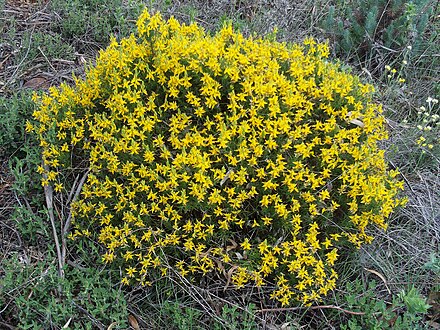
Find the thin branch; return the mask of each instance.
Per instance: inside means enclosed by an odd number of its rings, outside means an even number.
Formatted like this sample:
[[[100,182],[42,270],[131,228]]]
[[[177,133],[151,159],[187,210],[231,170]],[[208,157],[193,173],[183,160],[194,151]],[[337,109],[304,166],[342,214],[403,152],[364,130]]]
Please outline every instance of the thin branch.
[[[46,203],[48,209],[48,213],[52,228],[56,249],[58,261],[58,271],[60,278],[64,278],[64,273],[63,269],[64,265],[64,260],[62,257],[59,241],[56,227],[55,222],[55,218],[53,210],[53,190],[51,185],[45,185],[44,188]],[[44,163],[45,170],[47,171],[47,167]],[[44,178],[47,179],[47,175],[44,175]]]
[[[37,48],[43,56],[46,61],[48,64],[52,69],[53,70],[56,72],[56,70],[53,66],[52,64],[47,57],[39,45]]]
[[[77,186],[75,192],[71,201],[71,203],[77,200],[78,197],[90,171],[91,170],[87,170],[82,177]],[[65,225],[63,229],[63,234],[65,235],[69,229],[70,224],[71,220],[71,212],[69,212],[68,218]]]
[[[6,330],[6,328],[8,329],[12,329],[12,330],[16,329],[15,327],[1,321],[0,322],[0,326],[4,327]]]
[[[16,67],[9,80],[5,82],[5,83],[0,90],[0,91],[4,91],[9,84],[14,80],[17,78],[15,77],[19,69],[24,62],[27,58],[31,48],[32,42],[32,38],[35,30],[35,26],[34,26],[31,31],[31,33],[29,39],[29,43],[26,52],[24,56]]]
[[[187,278],[183,277],[179,272],[169,265],[167,267],[175,276],[179,278],[180,281],[176,281],[171,275],[169,278],[171,281],[180,287],[192,297],[205,311],[220,322],[225,322],[214,313],[207,308],[210,304],[206,298],[202,294],[210,296],[208,299],[213,301],[217,300],[221,301],[227,305],[233,306],[242,312],[250,314],[250,312],[241,306],[236,304],[210,292],[209,290],[201,288],[189,282]],[[259,321],[263,322],[265,320],[256,315],[254,315]]]
[[[75,188],[79,179],[79,175],[77,176],[76,176],[72,186],[72,188],[69,194],[68,198],[66,202],[67,205],[70,204],[71,201],[74,195],[74,186]]]
[[[67,220],[66,221],[64,225],[61,238],[62,240],[62,253],[61,253],[63,260],[65,260],[67,251],[67,247],[66,236],[68,231],[69,231],[72,215],[71,209],[70,209]],[[75,201],[76,201],[79,195],[87,177],[89,172],[89,170],[87,170],[82,177],[79,182],[75,189],[75,184],[72,189],[72,190],[69,195],[69,200],[72,199],[71,200],[70,204]],[[76,178],[75,183],[78,182]],[[71,199],[72,195],[74,196]],[[73,193],[75,190],[74,194]]]
[[[319,306],[304,307],[306,306],[298,307],[283,308],[261,309],[256,311],[255,313],[275,312],[286,311],[294,311],[306,309],[314,310],[319,309],[335,309],[351,315],[364,315],[367,313],[363,312],[357,312],[344,309],[338,306],[332,305],[317,305]]]

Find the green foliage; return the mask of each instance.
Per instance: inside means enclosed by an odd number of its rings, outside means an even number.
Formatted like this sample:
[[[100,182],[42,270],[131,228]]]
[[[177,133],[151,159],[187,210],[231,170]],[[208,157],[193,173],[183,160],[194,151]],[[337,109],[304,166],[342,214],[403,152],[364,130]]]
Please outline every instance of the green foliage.
[[[103,45],[107,43],[112,35],[126,36],[133,30],[134,24],[133,18],[138,16],[142,7],[139,1],[107,0],[55,0],[50,2],[51,8],[59,14],[60,20],[56,23],[56,27],[61,33],[64,38],[76,40],[75,44],[80,47],[79,40],[86,40]]]
[[[425,269],[432,271],[435,275],[433,282],[433,286],[432,286],[431,290],[435,292],[435,291],[439,292],[440,290],[440,257],[438,253],[435,253],[431,254],[430,259],[425,265]],[[440,216],[437,216],[437,220],[439,220]],[[436,306],[437,311],[439,306]]]
[[[426,303],[426,299],[420,295],[418,291],[414,286],[410,286],[407,290],[403,290],[398,294],[393,296],[391,303],[387,303],[381,298],[376,297],[377,286],[374,280],[368,283],[366,288],[359,279],[354,282],[347,284],[346,288],[347,292],[341,297],[346,303],[345,308],[351,311],[363,314],[347,316],[345,313],[346,319],[341,322],[341,329],[359,330],[366,329],[399,329],[403,330],[410,329],[423,329],[427,328],[424,319],[430,306]]]
[[[16,154],[12,156],[9,162],[9,169],[15,179],[12,185],[12,189],[17,193],[22,196],[29,194],[32,192],[42,192],[41,187],[33,174],[37,167],[37,166],[41,164],[41,158],[39,157],[40,149],[27,141],[24,141],[22,147],[18,149]],[[34,195],[31,199],[42,200],[42,198]]]
[[[258,324],[255,320],[255,316],[254,314],[255,308],[255,304],[249,304],[246,311],[242,311],[235,306],[224,305],[221,313],[222,324],[218,323],[214,323],[213,329],[219,330],[222,329],[227,329],[236,330],[234,329],[246,330],[259,329]]]
[[[10,98],[0,97],[0,158],[8,164],[9,170],[14,179],[12,184],[12,188],[20,197],[33,192],[42,193],[41,187],[33,174],[37,165],[41,164],[41,151],[34,136],[27,134],[25,124],[26,120],[31,117],[35,105],[31,98],[30,93],[25,91],[14,94]],[[41,200],[41,195],[35,195],[31,198]]]
[[[430,260],[425,264],[425,268],[432,271],[438,276],[440,277],[440,259],[439,255],[435,254],[433,254],[430,256]],[[440,221],[440,216],[438,216],[437,217]]]
[[[171,302],[165,301],[161,307],[161,313],[163,319],[169,321],[169,326],[173,326],[173,329],[184,330],[200,329],[200,324],[198,327],[198,322],[200,318],[203,314],[198,310],[194,308],[190,307],[182,307],[181,303],[175,302]]]
[[[250,304],[244,311],[233,305],[224,304],[220,313],[216,318],[210,317],[209,318],[200,310],[193,307],[184,306],[181,302],[176,301],[176,302],[165,301],[160,308],[160,318],[163,323],[168,325],[172,329],[181,330],[200,329],[210,329],[219,330],[223,329],[240,330],[250,330],[259,328],[254,316],[255,304]]]
[[[424,34],[428,27],[428,21],[433,12],[433,0],[416,0],[412,1],[400,0],[389,1],[385,0],[353,0],[343,4],[338,1],[336,6],[331,7],[327,16],[321,23],[330,38],[335,44],[337,55],[357,59],[358,63],[373,72],[380,66],[383,70],[384,60],[391,64],[401,53],[408,46],[412,48],[414,53],[420,54],[427,46],[424,42]]]
[[[67,266],[65,270],[65,279],[60,279],[55,264],[49,261],[38,261],[33,263],[29,260],[24,262],[16,256],[8,259],[3,266],[5,270],[5,276],[0,279],[0,309],[7,307],[5,314],[10,314],[17,319],[19,329],[41,329],[60,328],[70,320],[68,329],[85,329],[106,328],[115,321],[117,325],[112,329],[127,329],[128,312],[126,302],[122,292],[114,286],[108,272],[103,272],[94,268],[81,268]],[[50,260],[54,253],[49,252],[45,256],[46,260]]]
[[[426,302],[426,298],[422,297],[415,287],[411,286],[407,291],[403,289],[398,295],[398,299],[405,305],[406,309],[409,314],[409,318],[415,321],[419,319],[414,315],[419,314],[426,314],[430,306]]]
[[[19,204],[14,207],[10,217],[20,239],[20,246],[28,253],[12,252],[2,257],[0,284],[0,308],[4,313],[6,319],[14,319],[20,329],[61,328],[71,318],[69,329],[91,329],[99,325],[117,322],[119,326],[113,329],[127,329],[127,315],[126,304],[122,292],[113,286],[110,275],[95,268],[80,268],[66,267],[64,280],[59,277],[54,259],[51,230],[46,212],[43,208],[44,202],[44,194],[38,179],[33,173],[41,161],[41,152],[33,136],[26,133],[24,122],[31,116],[34,106],[29,93],[16,93],[10,98],[0,98],[0,137],[1,157],[7,160],[13,179],[11,189],[18,197]],[[96,265],[87,254],[94,249],[88,246],[77,245],[77,253],[81,254],[83,262]]]
[[[191,23],[195,22],[196,17],[199,15],[198,11],[196,7],[192,5],[188,5],[183,8],[185,14],[188,15],[189,19],[190,24]]]
[[[7,158],[14,154],[17,156],[23,156],[16,153],[30,137],[28,137],[25,131],[25,127],[23,124],[31,115],[34,109],[34,104],[31,99],[29,93],[23,92],[15,94],[9,98],[0,97],[0,158]]]
[[[12,214],[12,218],[15,222],[17,230],[19,231],[22,238],[26,243],[26,245],[33,245],[42,244],[41,241],[47,241],[50,237],[51,233],[47,222],[47,214],[36,214],[29,208],[25,206],[17,206]]]
[[[21,49],[16,61],[19,63],[22,61],[26,61],[31,62],[40,57],[47,61],[51,61],[55,59],[60,59],[73,60],[75,51],[71,45],[65,42],[59,34],[47,32],[25,32],[23,36],[23,46]]]

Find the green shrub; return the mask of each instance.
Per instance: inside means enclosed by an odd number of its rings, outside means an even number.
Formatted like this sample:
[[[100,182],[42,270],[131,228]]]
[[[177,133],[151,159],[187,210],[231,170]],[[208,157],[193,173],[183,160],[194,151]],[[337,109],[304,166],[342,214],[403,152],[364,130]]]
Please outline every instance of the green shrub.
[[[26,136],[25,128],[23,124],[31,115],[34,109],[34,105],[29,94],[30,93],[17,93],[10,98],[0,97],[0,157],[8,157],[15,153],[24,143]]]
[[[46,214],[35,214],[28,208],[24,206],[17,206],[12,214],[12,218],[16,225],[17,229],[20,233],[21,237],[25,240],[27,245],[36,245],[42,240],[47,241],[50,236],[49,228],[46,222]]]
[[[323,27],[335,44],[337,55],[357,59],[360,64],[374,73],[377,68],[383,69],[384,63],[393,63],[405,50],[409,46],[417,55],[427,48],[424,42],[423,35],[427,28],[429,19],[433,11],[433,5],[431,0],[416,0],[412,1],[398,0],[389,1],[385,0],[353,0],[343,4],[337,1],[338,5],[330,7],[328,15],[322,23]]]
[[[174,18],[165,23],[159,14],[151,16],[145,10],[137,22],[138,34],[118,42],[113,40],[108,48],[101,52],[95,67],[90,69],[84,81],[77,80],[74,87],[63,85],[40,97],[34,96],[39,108],[34,112],[35,123],[27,122],[27,129],[35,131],[43,148],[42,185],[53,185],[55,192],[63,193],[69,190],[67,176],[76,171],[88,171],[88,178],[82,189],[81,198],[72,205],[75,229],[70,237],[93,236],[106,248],[102,261],[121,265],[125,271],[121,283],[149,285],[154,277],[168,274],[171,268],[190,278],[216,273],[238,288],[254,283],[258,288],[277,282],[271,296],[285,305],[297,301],[310,305],[336,287],[337,274],[333,267],[343,246],[359,247],[373,239],[366,231],[371,225],[386,228],[385,220],[393,209],[404,202],[396,197],[403,184],[396,180],[397,171],[389,171],[377,142],[386,138],[380,106],[371,101],[372,86],[364,84],[328,60],[328,46],[307,38],[302,45],[285,45],[272,40],[247,39],[227,26],[213,36],[208,36],[196,24],[180,25]]]
[[[65,272],[66,277],[62,280],[58,275],[55,264],[48,261],[40,261],[33,263],[19,261],[18,257],[11,257],[2,265],[6,271],[4,278],[0,278],[0,307],[6,314],[10,314],[16,319],[19,329],[59,329],[65,325],[69,329],[86,329],[107,328],[114,322],[116,322],[112,329],[127,329],[128,312],[126,302],[122,292],[113,286],[112,282],[107,273],[91,268],[80,268],[66,267]],[[50,259],[54,251],[49,251],[44,257]]]
[[[174,328],[179,330],[192,329],[201,329],[197,325],[197,319],[201,319],[200,318],[202,314],[199,310],[189,307],[183,307],[178,303],[173,303],[167,301],[166,300],[162,306],[163,318],[168,318],[170,322],[170,325],[174,326]]]
[[[227,323],[223,324],[216,323],[213,328],[214,330],[227,328],[229,329],[235,329],[250,330],[259,328],[254,316],[255,304],[250,304],[247,308],[245,312],[238,310],[235,306],[231,306],[225,305],[222,307],[221,318]]]
[[[18,195],[22,196],[32,191],[38,193],[32,196],[32,199],[41,199],[41,194],[42,190],[38,179],[33,174],[37,165],[41,165],[41,151],[38,145],[35,135],[26,133],[24,124],[28,118],[30,118],[35,109],[35,105],[31,97],[30,93],[22,91],[11,96],[10,98],[0,97],[0,159],[6,163],[13,177],[12,188]]]
[[[433,253],[430,257],[430,260],[425,264],[425,268],[432,271],[438,276],[440,276],[440,258],[438,255],[434,254]],[[440,216],[437,216],[437,219],[440,220]]]
[[[384,300],[375,296],[376,286],[376,281],[369,282],[366,289],[359,280],[355,282],[347,284],[347,291],[342,298],[346,303],[349,310],[358,313],[341,322],[341,329],[359,330],[364,329],[424,329],[428,327],[424,324],[423,318],[427,313],[430,307],[426,302],[426,298],[422,297],[415,287],[410,287],[407,291],[403,290],[399,293],[393,296],[391,302],[386,304]]]
[[[32,62],[39,58],[45,58],[45,60],[50,61],[57,59],[73,60],[75,51],[72,46],[62,40],[61,35],[55,33],[45,32],[25,32],[23,35],[23,46],[20,51],[17,61],[19,63],[25,60]]]
[[[85,40],[89,41],[93,44],[105,44],[109,42],[111,35],[127,36],[133,28],[134,24],[129,22],[140,13],[140,7],[137,1],[109,0],[55,0],[50,2],[51,9],[58,13],[59,20],[55,24],[58,29],[64,38],[84,41]],[[77,45],[81,48],[85,46],[81,43]]]

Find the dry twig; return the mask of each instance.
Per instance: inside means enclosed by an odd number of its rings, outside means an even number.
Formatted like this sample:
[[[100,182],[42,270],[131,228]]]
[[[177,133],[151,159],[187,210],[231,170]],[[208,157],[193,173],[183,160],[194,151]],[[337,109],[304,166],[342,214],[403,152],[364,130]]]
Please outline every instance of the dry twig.
[[[76,186],[77,179],[76,179],[70,194],[69,193],[69,198],[70,204],[75,201],[76,201],[79,195],[87,177],[89,172],[89,169],[82,177],[79,182]],[[66,221],[63,228],[62,235],[62,251],[61,255],[63,260],[65,260],[66,256],[67,247],[66,236],[69,230],[72,216],[71,210],[70,210]]]
[[[53,204],[53,188],[49,185],[45,185],[44,188],[46,203],[48,209],[48,213],[52,228],[54,239],[57,254],[58,262],[58,271],[60,278],[64,278],[64,270],[63,272],[64,264],[64,260],[62,257],[58,236],[55,220]],[[44,164],[44,166],[47,171],[47,166]],[[44,175],[44,178],[47,179],[47,175]]]
[[[365,315],[365,312],[358,312],[347,310],[338,306],[334,305],[319,305],[317,306],[313,306],[309,307],[303,306],[298,307],[282,308],[277,308],[261,309],[256,311],[256,313],[278,312],[285,311],[294,311],[306,309],[314,310],[321,309],[335,309],[351,315]]]

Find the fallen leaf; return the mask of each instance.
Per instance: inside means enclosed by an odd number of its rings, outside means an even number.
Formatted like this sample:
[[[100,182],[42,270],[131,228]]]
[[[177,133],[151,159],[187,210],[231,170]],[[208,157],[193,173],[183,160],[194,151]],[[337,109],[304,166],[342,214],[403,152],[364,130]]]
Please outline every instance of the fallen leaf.
[[[71,320],[72,322],[72,317],[70,317],[68,321],[66,323],[62,328],[63,329],[67,329],[69,327]]]
[[[431,291],[433,292],[430,292],[428,297],[427,302],[429,305],[438,304],[440,304],[440,292],[435,291]]]
[[[378,272],[374,270],[365,268],[363,269],[365,270],[373,274],[374,274],[380,278],[383,282],[389,294],[391,295],[391,291],[388,286],[387,282],[384,276]]]
[[[217,265],[219,269],[225,277],[227,276],[226,273],[226,271],[221,260],[216,260]]]
[[[231,281],[231,276],[232,278],[233,272],[239,267],[235,265],[236,266],[231,267],[228,272],[227,275],[227,282],[224,288],[224,290],[225,292],[228,287]]]
[[[357,119],[353,119],[349,121],[351,122],[350,123],[354,124],[360,127],[364,127],[365,125],[363,122]]]
[[[431,321],[428,323],[430,327],[436,330],[440,329],[440,324],[436,322],[432,321]]]
[[[79,63],[83,65],[87,64],[87,62],[85,58],[83,57],[85,56],[80,55],[78,61]]]
[[[129,315],[128,318],[128,320],[131,326],[134,330],[140,330],[140,328],[137,320],[133,315]]]
[[[118,322],[115,322],[111,323],[107,329],[108,330],[112,330],[117,324],[118,326]]]
[[[202,258],[209,255],[213,249],[214,248],[209,248],[207,251],[200,253],[201,258]]]
[[[229,239],[229,243],[230,241],[232,245],[227,246],[226,248],[226,252],[228,252],[232,250],[237,248],[238,244],[234,241],[231,239]]]
[[[48,80],[43,77],[35,77],[25,82],[23,86],[24,88],[37,89],[43,88],[48,88],[49,86]]]
[[[358,126],[363,127],[366,125],[360,120],[363,118],[358,119],[354,118],[355,119],[350,119],[351,115],[352,117],[352,112],[350,112],[352,111],[348,112],[346,116],[348,120],[349,118],[350,120],[349,122]]]
[[[429,293],[427,300],[427,304],[431,306],[429,310],[428,316],[432,319],[432,321],[440,319],[440,292],[436,291],[433,291]]]

